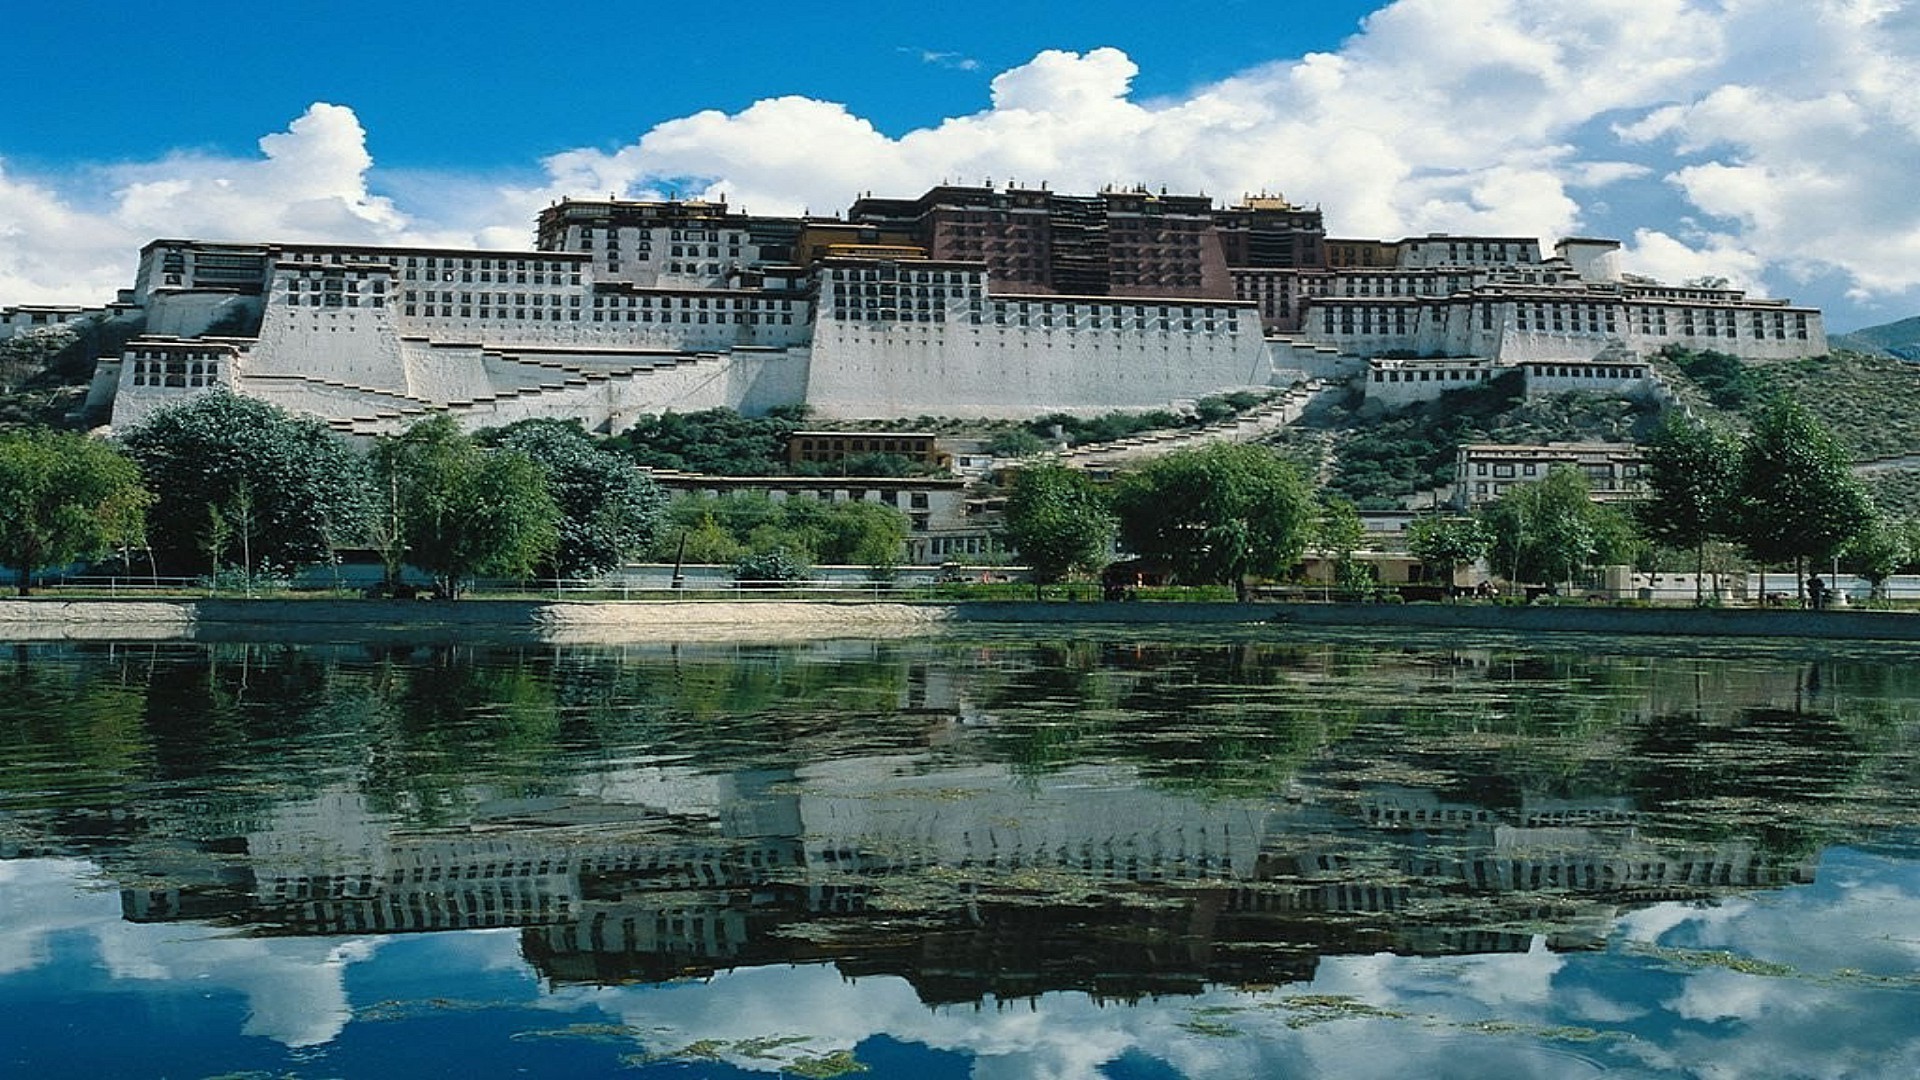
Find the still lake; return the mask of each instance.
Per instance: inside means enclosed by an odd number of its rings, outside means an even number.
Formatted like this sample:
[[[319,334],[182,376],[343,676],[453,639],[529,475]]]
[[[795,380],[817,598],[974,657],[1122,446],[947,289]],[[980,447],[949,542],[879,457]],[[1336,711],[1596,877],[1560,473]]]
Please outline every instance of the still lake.
[[[0,1075],[28,1077],[1046,1077],[1894,1077],[1920,1074],[1920,653],[1869,646],[1130,628],[757,645],[34,643],[0,652]]]

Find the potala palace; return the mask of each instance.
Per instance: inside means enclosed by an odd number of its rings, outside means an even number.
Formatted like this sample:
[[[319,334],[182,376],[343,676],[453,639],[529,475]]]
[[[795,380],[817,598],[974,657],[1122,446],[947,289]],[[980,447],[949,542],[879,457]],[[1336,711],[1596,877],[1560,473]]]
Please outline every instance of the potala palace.
[[[989,417],[1162,408],[1209,394],[1339,376],[1364,378],[1369,395],[1397,405],[1520,368],[1532,390],[1646,391],[1651,377],[1643,357],[1670,342],[1758,359],[1823,355],[1827,347],[1819,311],[1724,288],[1667,286],[1619,272],[1616,240],[1562,239],[1546,257],[1534,238],[1435,235],[1391,241],[1328,239],[1320,211],[1266,196],[1219,208],[1209,198],[1120,189],[1082,196],[1019,187],[940,186],[915,199],[860,198],[843,218],[758,217],[707,201],[564,200],[540,213],[533,250],[514,251],[156,239],[141,251],[136,280],[115,307],[145,322],[121,356],[102,358],[90,401],[118,429],[172,402],[219,387],[324,418],[339,431],[364,435],[393,432],[428,412],[447,411],[472,428],[536,417],[578,417],[591,430],[615,434],[644,414],[726,407],[750,414],[801,402],[826,419],[939,415]],[[50,308],[4,311],[8,330],[43,317]]]

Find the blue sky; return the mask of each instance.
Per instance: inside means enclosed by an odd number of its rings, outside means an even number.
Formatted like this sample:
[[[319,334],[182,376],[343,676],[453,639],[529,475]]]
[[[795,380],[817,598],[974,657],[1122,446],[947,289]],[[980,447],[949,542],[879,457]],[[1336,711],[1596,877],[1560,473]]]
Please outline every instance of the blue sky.
[[[742,3],[707,10],[565,3],[318,7],[185,1],[162,8],[87,2],[32,6],[9,15],[10,61],[0,71],[0,303],[98,301],[131,281],[134,250],[156,236],[526,246],[536,209],[563,195],[722,195],[752,211],[837,213],[862,191],[909,196],[940,180],[1045,182],[1062,191],[1139,183],[1230,198],[1263,189],[1322,206],[1336,235],[1393,237],[1428,232],[1616,236],[1627,243],[1627,268],[1669,281],[1709,275],[1825,307],[1839,330],[1920,313],[1920,205],[1908,192],[1920,168],[1920,101],[1905,88],[1920,52],[1920,17],[1909,0],[1428,0],[1162,4],[1044,5],[1026,10]]]

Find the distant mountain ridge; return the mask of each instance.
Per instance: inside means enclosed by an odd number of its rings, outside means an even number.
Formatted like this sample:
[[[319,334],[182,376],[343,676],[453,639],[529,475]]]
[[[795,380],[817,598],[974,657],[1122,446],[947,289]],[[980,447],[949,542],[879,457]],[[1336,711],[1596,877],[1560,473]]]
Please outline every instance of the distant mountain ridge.
[[[1861,329],[1830,338],[1830,346],[1860,352],[1890,356],[1912,362],[1920,362],[1920,315],[1889,323]]]

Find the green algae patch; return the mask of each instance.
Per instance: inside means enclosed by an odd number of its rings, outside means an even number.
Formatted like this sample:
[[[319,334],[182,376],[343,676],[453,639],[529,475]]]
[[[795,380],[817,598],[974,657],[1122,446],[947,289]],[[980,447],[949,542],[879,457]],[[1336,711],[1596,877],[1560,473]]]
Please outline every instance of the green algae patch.
[[[1377,1006],[1347,995],[1321,995],[1305,994],[1288,996],[1263,1007],[1286,1011],[1290,1014],[1286,1021],[1288,1027],[1298,1029],[1343,1019],[1403,1019],[1407,1014]]]
[[[796,1059],[783,1067],[783,1072],[810,1080],[828,1080],[869,1071],[869,1067],[859,1061],[850,1050],[837,1050],[821,1057]]]
[[[577,1039],[596,1042],[629,1042],[637,1040],[642,1033],[627,1025],[597,1023],[580,1023],[561,1028],[529,1030],[515,1033],[511,1038],[518,1039]]]
[[[797,1056],[789,1058],[780,1052],[811,1042],[810,1036],[758,1036],[739,1040],[701,1039],[669,1051],[629,1054],[621,1059],[623,1064],[633,1067],[645,1067],[666,1063],[690,1064],[735,1061],[755,1061],[771,1063],[784,1075],[824,1080],[870,1071],[850,1050],[836,1050],[817,1056]]]
[[[446,998],[434,998],[415,1001],[390,1000],[377,1003],[355,1011],[355,1019],[365,1021],[400,1021],[417,1019],[430,1013],[450,1013],[487,1011],[498,1007],[496,1003]]]
[[[1180,1029],[1194,1035],[1211,1038],[1230,1038],[1239,1037],[1245,1034],[1240,1029],[1213,1019],[1195,1017],[1179,1024]]]
[[[1658,959],[1683,968],[1694,969],[1717,968],[1760,977],[1793,977],[1802,973],[1791,966],[1765,961],[1724,950],[1695,950],[1649,945],[1637,945],[1632,951]]]
[[[742,1057],[766,1060],[778,1060],[778,1056],[771,1051],[809,1042],[809,1036],[786,1036],[784,1037],[765,1037],[741,1040],[733,1044],[733,1052]]]

